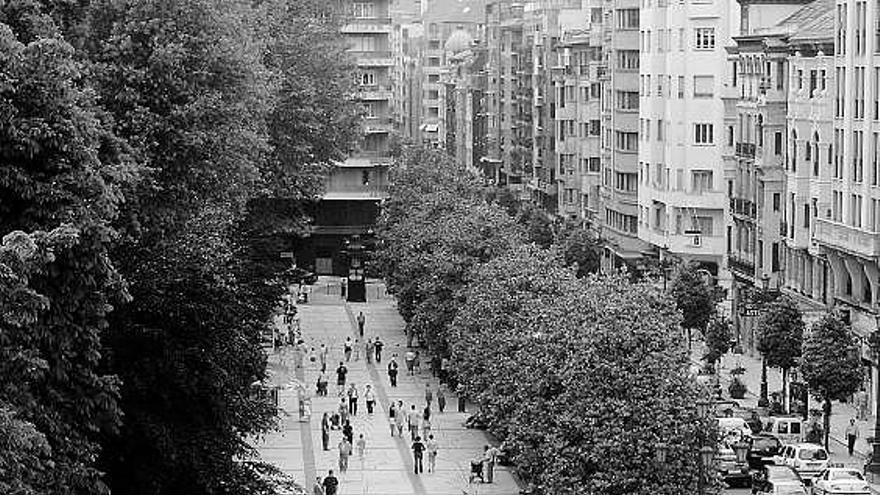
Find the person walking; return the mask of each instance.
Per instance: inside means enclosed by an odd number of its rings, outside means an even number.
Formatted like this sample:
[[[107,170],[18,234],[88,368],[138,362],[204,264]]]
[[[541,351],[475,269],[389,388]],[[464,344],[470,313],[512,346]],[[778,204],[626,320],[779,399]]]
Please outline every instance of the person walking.
[[[345,278],[341,278],[340,281],[340,288],[341,298],[345,300],[346,296],[347,282]]]
[[[459,384],[456,390],[458,395],[458,412],[462,413],[466,413],[466,406],[463,385]]]
[[[375,358],[377,363],[381,363],[381,353],[384,346],[384,344],[380,339],[378,336],[375,339],[374,345],[375,353]]]
[[[391,387],[397,387],[397,381],[398,369],[399,367],[394,357],[392,356],[391,360],[388,365],[388,373],[391,385]]]
[[[363,461],[365,456],[366,441],[363,434],[360,434],[356,444],[356,447],[359,458]]]
[[[431,433],[432,424],[430,420],[423,417],[422,421],[421,422],[422,438],[427,438]]]
[[[413,374],[415,358],[415,354],[411,349],[406,352],[404,357],[407,370],[408,374],[412,376]]]
[[[432,434],[427,437],[426,449],[428,456],[428,466],[427,471],[430,473],[435,472],[436,459],[438,452],[438,444],[433,435]]]
[[[849,456],[853,456],[855,444],[859,436],[859,430],[856,424],[856,421],[853,417],[850,422],[845,431],[847,442],[848,452]]]
[[[339,444],[339,466],[340,472],[344,473],[347,472],[349,458],[352,452],[352,446],[347,438],[343,438]]]
[[[330,424],[329,415],[326,411],[323,415],[321,423],[322,447],[324,451],[329,451],[329,440]]]
[[[446,399],[442,387],[438,387],[437,394],[437,399],[439,412],[442,413],[444,412],[446,405]]]
[[[342,429],[342,433],[344,438],[351,444],[353,443],[353,428],[351,424],[350,420],[346,420]]]
[[[421,372],[420,365],[420,351],[416,349],[413,362],[413,366],[416,373],[420,373]]]
[[[430,406],[426,405],[422,413],[422,419],[425,420],[430,420],[431,416],[431,411]]]
[[[353,415],[353,416],[357,415],[358,405],[358,391],[354,383],[351,383],[347,392],[349,405],[349,414]]]
[[[337,381],[338,395],[341,396],[344,391],[346,383],[346,377],[348,370],[346,366],[340,361],[339,365],[336,371],[337,375]]]
[[[449,364],[448,358],[442,357],[440,363],[440,368],[439,379],[441,385],[446,383]]]
[[[415,439],[418,435],[418,431],[420,416],[416,409],[416,405],[412,405],[409,413],[407,418],[409,430],[411,435],[411,440],[415,442]]]
[[[404,425],[406,420],[406,412],[404,409],[402,401],[398,401],[398,404],[396,409],[395,422],[398,432],[398,436],[402,438],[403,436]]]
[[[360,357],[361,344],[360,343],[359,339],[356,338],[354,341],[354,361],[359,361]]]
[[[493,483],[494,477],[494,469],[497,458],[500,453],[494,446],[486,445],[484,448],[484,460],[485,466],[486,476],[485,483]]]
[[[854,401],[857,407],[857,416],[858,420],[866,420],[867,418],[868,399],[867,394],[865,390],[860,390],[856,393]]]
[[[372,364],[373,359],[375,355],[375,349],[372,337],[366,341],[365,346],[365,355],[367,364]]]
[[[423,466],[423,456],[425,448],[424,444],[421,440],[421,436],[416,436],[413,440],[412,447],[414,458],[414,468],[415,474],[420,474],[424,471]]]
[[[427,405],[429,409],[432,404],[433,400],[433,391],[431,387],[430,383],[426,383],[425,386],[425,398]]]
[[[320,476],[317,476],[316,479],[315,483],[313,487],[313,495],[326,495],[326,492],[323,485],[322,480]]]
[[[367,384],[365,388],[364,395],[368,414],[372,415],[374,410],[375,403],[376,401],[375,394],[370,384]]]
[[[353,348],[353,343],[351,337],[347,337],[344,343],[343,348],[346,363],[350,361]]]
[[[324,344],[322,342],[318,355],[320,360],[321,366],[321,372],[324,373],[326,372],[329,348]]]
[[[340,419],[340,421],[343,425],[348,419],[349,414],[348,411],[348,404],[345,398],[340,398],[340,402],[338,408],[338,412]]]
[[[325,491],[325,495],[336,495],[339,483],[338,479],[334,475],[332,468],[327,477],[325,477],[322,483]]]
[[[328,393],[328,381],[326,376],[323,372],[319,374],[316,384],[316,395],[326,397]]]
[[[364,335],[365,317],[362,312],[359,312],[357,319],[356,317],[360,337],[363,338]]]

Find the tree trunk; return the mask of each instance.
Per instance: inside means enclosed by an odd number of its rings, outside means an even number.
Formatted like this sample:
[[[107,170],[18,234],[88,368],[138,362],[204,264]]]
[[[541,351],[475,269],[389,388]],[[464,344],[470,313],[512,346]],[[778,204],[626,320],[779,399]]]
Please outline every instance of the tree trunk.
[[[785,414],[790,414],[790,403],[789,376],[789,368],[782,368],[782,392],[783,410]]]
[[[830,419],[832,406],[830,399],[826,399],[823,406],[823,412],[824,446],[826,450],[829,450]]]

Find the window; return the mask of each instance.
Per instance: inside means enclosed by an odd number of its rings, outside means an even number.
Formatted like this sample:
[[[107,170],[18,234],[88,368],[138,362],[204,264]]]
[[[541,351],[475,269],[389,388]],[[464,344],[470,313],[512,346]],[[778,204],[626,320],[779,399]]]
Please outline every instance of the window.
[[[431,106],[433,107],[428,107],[428,117],[431,118],[438,118],[439,116],[439,107],[435,107]]]
[[[638,151],[638,133],[632,132],[615,131],[616,147],[617,149],[623,151]]]
[[[361,74],[360,81],[360,85],[365,86],[374,86],[376,83],[376,77],[374,72],[370,71],[366,71]]]
[[[657,140],[659,141],[663,141],[664,139],[664,120],[662,119],[658,119],[657,124]]]
[[[371,2],[353,2],[352,13],[355,18],[371,18],[375,17],[374,12],[374,4]]]
[[[440,65],[440,58],[438,57],[429,57],[428,60],[428,66],[431,67],[439,67]]]
[[[617,29],[639,29],[639,9],[621,9],[616,11],[617,17]]]
[[[431,83],[439,83],[440,79],[440,75],[438,74],[429,74],[428,77],[428,82]]]
[[[437,50],[441,49],[441,43],[439,39],[433,39],[429,41],[429,49],[433,50]]]
[[[639,50],[618,50],[617,65],[618,69],[627,70],[639,70]]]
[[[615,185],[616,189],[619,190],[629,192],[635,192],[637,187],[637,175],[633,173],[623,173],[617,172],[615,175],[616,180]]]
[[[679,99],[683,99],[685,90],[685,77],[683,76],[678,76],[678,86],[677,95]]]
[[[694,216],[693,219],[693,229],[699,231],[701,235],[705,236],[710,237],[714,235],[713,229],[714,225],[713,218],[705,216]]]
[[[854,227],[860,228],[862,225],[862,196],[858,194],[851,194],[850,203],[850,224]]]
[[[683,52],[684,51],[685,43],[685,29],[680,27],[679,32],[679,51]]]
[[[691,177],[692,187],[692,193],[701,194],[713,191],[713,172],[709,170],[694,170]]]
[[[439,91],[437,90],[428,90],[427,94],[429,100],[438,100],[439,98]]]
[[[639,96],[637,92],[621,91],[616,91],[617,99],[617,108],[621,110],[638,110],[639,106]]]
[[[588,171],[591,172],[599,172],[600,168],[600,158],[598,157],[590,157],[588,160]]]
[[[695,49],[700,50],[714,50],[715,46],[715,33],[714,28],[710,27],[705,28],[695,28]]]
[[[714,95],[714,76],[710,75],[698,75],[694,77],[693,98],[712,98]]]
[[[591,13],[591,24],[601,24],[602,20],[603,13],[603,9],[601,7],[595,8],[591,8],[590,15]]]
[[[600,121],[598,120],[591,120],[589,123],[589,135],[592,136],[598,136],[600,133]]]
[[[771,246],[771,272],[778,272],[780,267],[779,250],[779,245],[777,242],[773,242]]]
[[[376,104],[372,102],[366,102],[362,104],[362,108],[364,117],[368,118],[372,118],[376,117]]]
[[[695,144],[714,144],[714,125],[709,123],[699,123],[694,125]]]

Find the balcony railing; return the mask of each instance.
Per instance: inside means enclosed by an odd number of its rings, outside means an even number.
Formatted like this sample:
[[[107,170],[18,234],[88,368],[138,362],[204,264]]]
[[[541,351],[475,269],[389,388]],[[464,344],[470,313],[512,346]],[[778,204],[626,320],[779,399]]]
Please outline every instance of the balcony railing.
[[[880,256],[880,233],[867,232],[851,226],[818,217],[815,221],[814,239],[818,242],[842,250],[869,257],[875,257]]]
[[[730,198],[730,209],[733,214],[744,216],[754,219],[756,218],[756,207],[755,203],[749,200],[741,198]]]
[[[755,144],[751,143],[742,143],[736,142],[736,155],[749,158],[754,158],[755,154]]]
[[[755,273],[755,265],[752,261],[731,254],[728,259],[728,264],[731,270],[745,276],[753,277]]]

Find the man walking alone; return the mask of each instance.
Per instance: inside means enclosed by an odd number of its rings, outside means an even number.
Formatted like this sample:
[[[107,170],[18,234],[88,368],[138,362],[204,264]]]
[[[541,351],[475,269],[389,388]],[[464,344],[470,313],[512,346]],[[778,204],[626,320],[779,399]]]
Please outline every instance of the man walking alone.
[[[359,334],[362,339],[364,335],[365,317],[362,312],[359,312],[359,313],[356,319],[357,321],[359,333]]]
[[[423,454],[425,449],[425,445],[421,442],[421,437],[416,436],[413,442],[412,447],[414,458],[414,468],[415,474],[420,474],[424,471],[423,466]]]
[[[855,419],[851,419],[850,422],[845,431],[846,436],[847,440],[848,452],[849,456],[853,456],[855,443],[859,436],[859,432],[858,428],[855,423]]]

